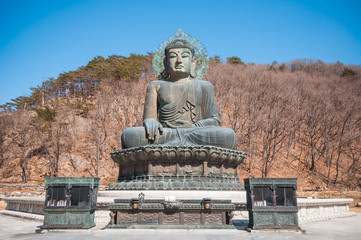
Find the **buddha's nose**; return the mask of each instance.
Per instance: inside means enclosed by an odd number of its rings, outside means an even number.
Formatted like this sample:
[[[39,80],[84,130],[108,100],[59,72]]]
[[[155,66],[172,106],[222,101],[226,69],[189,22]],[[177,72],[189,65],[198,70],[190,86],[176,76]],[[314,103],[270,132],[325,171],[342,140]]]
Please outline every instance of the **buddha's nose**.
[[[177,56],[177,62],[182,62],[182,60],[181,56]]]

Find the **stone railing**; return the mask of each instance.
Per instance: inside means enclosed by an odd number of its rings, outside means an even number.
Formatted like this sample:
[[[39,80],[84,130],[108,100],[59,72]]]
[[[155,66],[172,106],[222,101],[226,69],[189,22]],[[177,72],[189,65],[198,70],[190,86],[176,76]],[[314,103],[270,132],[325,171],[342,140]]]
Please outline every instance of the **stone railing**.
[[[301,198],[297,199],[299,209],[298,213],[299,223],[303,223],[327,220],[342,217],[354,216],[355,213],[349,211],[349,206],[353,201],[353,199],[323,199]]]

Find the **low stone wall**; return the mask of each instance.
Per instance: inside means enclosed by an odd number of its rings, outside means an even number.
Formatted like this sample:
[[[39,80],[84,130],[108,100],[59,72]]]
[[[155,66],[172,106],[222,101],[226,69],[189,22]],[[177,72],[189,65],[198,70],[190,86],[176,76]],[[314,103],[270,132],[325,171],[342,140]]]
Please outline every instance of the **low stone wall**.
[[[37,214],[44,215],[44,207],[45,199],[41,197],[4,197],[3,200],[7,203],[6,208],[6,210],[8,210],[20,212]]]
[[[344,217],[353,216],[356,214],[349,211],[349,206],[353,201],[353,199],[324,199],[302,198],[297,199],[299,209],[298,214],[299,222],[302,223],[321,221],[327,220]]]

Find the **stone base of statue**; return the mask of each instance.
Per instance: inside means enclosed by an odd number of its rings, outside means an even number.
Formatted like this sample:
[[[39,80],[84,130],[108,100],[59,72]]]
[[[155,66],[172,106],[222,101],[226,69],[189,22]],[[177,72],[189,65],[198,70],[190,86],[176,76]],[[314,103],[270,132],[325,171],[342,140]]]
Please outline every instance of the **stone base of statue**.
[[[109,186],[107,190],[223,190],[230,191],[244,190],[244,186],[240,183],[237,172],[237,166],[244,161],[245,152],[230,149],[226,149],[213,146],[203,146],[199,145],[193,146],[177,146],[155,145],[147,145],[138,147],[125,149],[112,152],[111,156],[114,161],[119,164],[119,173],[118,182]]]

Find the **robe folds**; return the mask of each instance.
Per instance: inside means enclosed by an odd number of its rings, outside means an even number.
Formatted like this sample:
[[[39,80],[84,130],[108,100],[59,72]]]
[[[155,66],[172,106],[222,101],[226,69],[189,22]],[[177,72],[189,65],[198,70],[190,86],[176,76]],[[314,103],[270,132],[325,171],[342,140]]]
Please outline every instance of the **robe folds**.
[[[163,134],[158,134],[154,141],[150,142],[147,138],[144,127],[127,128],[122,135],[122,143],[123,149],[127,148],[152,144],[177,145],[211,145],[226,148],[235,149],[237,144],[237,137],[233,130],[228,128],[219,127],[220,122],[214,90],[210,82],[202,80],[192,80],[172,82],[163,80],[151,81],[147,89],[143,119],[153,119],[159,121],[164,128]],[[179,127],[183,124],[179,120],[192,123],[192,127],[188,128]]]

